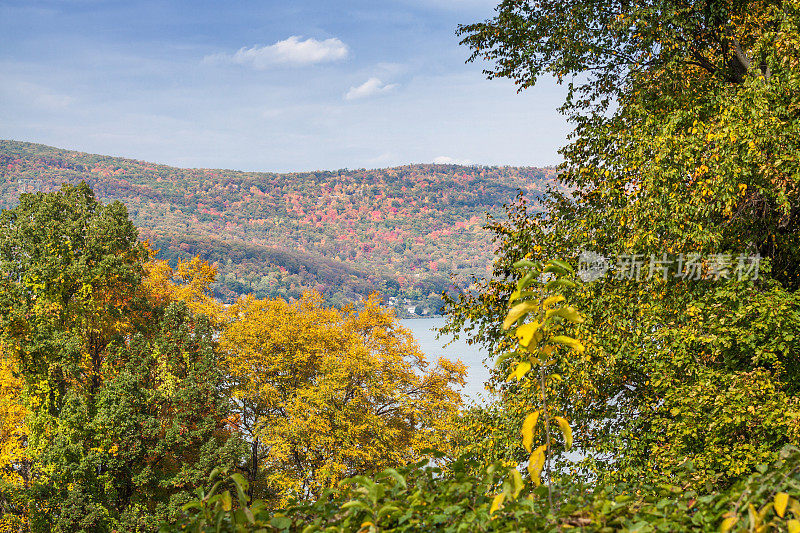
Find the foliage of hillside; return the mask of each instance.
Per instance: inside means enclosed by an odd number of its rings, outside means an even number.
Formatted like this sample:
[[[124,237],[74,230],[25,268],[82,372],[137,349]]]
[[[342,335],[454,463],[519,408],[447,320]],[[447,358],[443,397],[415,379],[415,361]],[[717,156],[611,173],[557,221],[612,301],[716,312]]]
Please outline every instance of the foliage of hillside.
[[[132,160],[68,151],[30,143],[0,141],[0,208],[9,208],[17,204],[20,192],[37,188],[43,191],[55,190],[61,183],[86,181],[102,201],[119,200],[125,203],[143,238],[149,239],[172,264],[197,254],[219,264],[220,280],[215,287],[215,296],[228,301],[250,291],[259,297],[298,297],[307,289],[316,289],[334,303],[356,300],[376,290],[387,296],[403,295],[417,303],[435,305],[437,295],[451,287],[450,275],[454,273],[457,285],[467,285],[472,275],[485,275],[492,258],[492,243],[483,228],[486,213],[496,213],[522,189],[529,198],[541,195],[554,175],[553,169],[466,167],[451,165],[418,165],[376,170],[347,170],[284,174],[239,172],[226,170],[182,169]]]

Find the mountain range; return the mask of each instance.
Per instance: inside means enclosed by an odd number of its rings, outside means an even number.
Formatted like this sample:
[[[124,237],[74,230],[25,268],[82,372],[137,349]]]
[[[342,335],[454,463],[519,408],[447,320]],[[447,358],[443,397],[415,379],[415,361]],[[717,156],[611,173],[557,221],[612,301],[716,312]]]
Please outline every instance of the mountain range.
[[[436,310],[442,291],[461,291],[470,284],[473,276],[483,276],[491,266],[494,248],[490,235],[484,228],[487,214],[502,218],[504,205],[521,192],[533,203],[554,183],[555,168],[470,166],[421,164],[382,169],[355,169],[294,173],[244,172],[231,170],[178,168],[124,158],[89,154],[25,142],[0,140],[0,209],[15,206],[21,193],[57,190],[61,183],[87,182],[101,201],[123,201],[142,238],[159,250],[158,256],[173,263],[197,255],[218,265],[219,278],[214,287],[216,298],[229,302],[248,292],[260,297],[296,298],[309,289],[319,290],[334,306],[357,301],[376,290],[404,313]]]

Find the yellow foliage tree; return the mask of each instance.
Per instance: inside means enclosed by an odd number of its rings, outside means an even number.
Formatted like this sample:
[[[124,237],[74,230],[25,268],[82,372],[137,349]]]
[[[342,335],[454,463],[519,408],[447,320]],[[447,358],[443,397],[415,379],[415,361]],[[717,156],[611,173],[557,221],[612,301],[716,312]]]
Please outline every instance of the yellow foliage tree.
[[[447,451],[451,445],[450,436],[461,399],[454,386],[464,384],[465,365],[441,358],[430,370],[411,334],[399,325],[392,311],[381,308],[376,296],[370,298],[359,313],[350,307],[342,310],[323,307],[321,295],[311,292],[298,301],[243,299],[226,310],[226,323],[220,342],[232,382],[232,394],[238,405],[238,425],[251,445],[252,455],[247,466],[252,488],[263,497],[316,496],[324,489],[335,485],[341,478],[403,464],[416,458],[422,449],[432,447]]]
[[[213,324],[219,324],[221,318],[222,308],[221,304],[212,297],[211,284],[216,280],[217,270],[215,266],[196,256],[187,262],[180,258],[176,269],[172,269],[166,261],[153,259],[144,265],[145,275],[143,282],[143,288],[151,302],[162,306],[174,301],[184,301],[192,312],[207,315]],[[150,250],[151,256],[155,255],[155,250]]]

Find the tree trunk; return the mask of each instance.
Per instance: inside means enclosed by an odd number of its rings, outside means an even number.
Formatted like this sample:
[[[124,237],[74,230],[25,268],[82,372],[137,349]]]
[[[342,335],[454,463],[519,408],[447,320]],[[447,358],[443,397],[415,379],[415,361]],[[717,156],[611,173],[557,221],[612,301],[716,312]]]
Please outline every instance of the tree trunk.
[[[258,453],[259,439],[257,435],[251,444],[251,465],[249,471],[250,475],[248,491],[248,496],[252,502],[254,498],[254,487],[258,473],[258,459],[259,461]]]

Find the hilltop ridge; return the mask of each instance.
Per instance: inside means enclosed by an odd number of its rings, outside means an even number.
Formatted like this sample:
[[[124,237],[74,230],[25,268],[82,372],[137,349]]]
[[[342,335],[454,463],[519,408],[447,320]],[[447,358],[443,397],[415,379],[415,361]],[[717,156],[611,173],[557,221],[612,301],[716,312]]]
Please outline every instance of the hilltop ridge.
[[[63,182],[87,182],[102,201],[120,200],[125,203],[143,238],[159,249],[159,256],[172,262],[198,254],[219,266],[219,277],[214,294],[225,302],[250,292],[260,297],[298,297],[306,289],[320,290],[332,304],[342,304],[358,300],[376,289],[399,308],[435,309],[442,290],[458,290],[468,285],[472,275],[484,275],[492,260],[493,244],[483,226],[487,212],[500,217],[503,204],[511,201],[520,190],[534,202],[554,180],[554,168],[461,166],[446,164],[421,164],[390,168],[283,173],[181,168],[129,159],[78,152],[31,143],[0,140],[0,209],[14,206],[22,192],[55,190]]]

